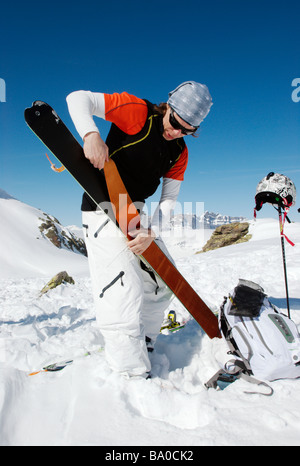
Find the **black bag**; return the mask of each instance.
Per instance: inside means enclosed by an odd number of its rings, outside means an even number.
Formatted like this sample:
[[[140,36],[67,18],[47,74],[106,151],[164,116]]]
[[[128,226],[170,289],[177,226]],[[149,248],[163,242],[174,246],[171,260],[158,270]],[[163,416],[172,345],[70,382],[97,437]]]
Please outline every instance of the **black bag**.
[[[245,280],[240,279],[238,286],[234,290],[233,296],[228,296],[232,304],[228,315],[236,316],[249,317],[256,317],[259,315],[264,299],[266,296],[263,289],[259,285],[251,283]]]

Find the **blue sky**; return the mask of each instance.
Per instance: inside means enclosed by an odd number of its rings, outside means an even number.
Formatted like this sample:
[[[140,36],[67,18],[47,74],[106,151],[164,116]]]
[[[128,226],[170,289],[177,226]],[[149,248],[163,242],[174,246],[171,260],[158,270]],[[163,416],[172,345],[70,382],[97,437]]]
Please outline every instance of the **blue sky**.
[[[45,155],[46,149],[24,124],[23,111],[37,98],[52,105],[75,135],[74,127],[68,113],[65,98],[72,90],[85,89],[101,92],[120,92],[124,90],[157,103],[167,100],[168,92],[185,80],[193,80],[208,84],[215,105],[203,124],[199,138],[186,137],[190,158],[179,202],[204,202],[204,209],[225,214],[252,217],[256,185],[270,170],[286,174],[300,188],[300,102],[292,101],[292,81],[300,76],[300,39],[299,28],[300,4],[298,0],[275,1],[261,0],[216,0],[191,2],[154,0],[150,2],[130,1],[55,1],[49,2],[12,2],[1,5],[0,78],[6,82],[6,102],[0,102],[0,187],[19,199],[57,217],[64,224],[81,224],[80,205],[82,191],[67,173],[57,175],[50,169]],[[97,119],[103,138],[108,132],[109,124]],[[275,212],[271,206],[265,206],[259,216],[273,216]],[[300,217],[295,206],[290,213],[291,220],[300,221]],[[300,207],[300,192],[296,208]]]

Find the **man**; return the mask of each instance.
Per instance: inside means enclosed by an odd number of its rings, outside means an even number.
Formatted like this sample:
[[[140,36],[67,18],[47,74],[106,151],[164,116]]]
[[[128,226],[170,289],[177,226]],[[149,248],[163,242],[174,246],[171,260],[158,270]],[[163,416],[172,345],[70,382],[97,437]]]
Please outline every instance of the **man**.
[[[112,369],[129,377],[136,376],[148,377],[151,367],[146,343],[154,344],[160,329],[164,314],[172,297],[171,293],[160,279],[150,270],[145,267],[138,256],[144,252],[154,239],[167,254],[163,243],[159,237],[159,223],[161,219],[168,218],[177,198],[188,160],[188,152],[183,136],[193,135],[209,112],[212,102],[210,94],[206,86],[191,80],[182,84],[169,94],[168,102],[158,106],[127,93],[106,94],[87,91],[75,91],[67,97],[68,107],[75,126],[84,143],[84,154],[97,170],[102,170],[109,157],[114,160],[131,199],[134,203],[141,204],[157,190],[161,178],[163,179],[161,199],[150,228],[130,232],[133,239],[128,241],[104,212],[105,203],[109,201],[104,175],[102,181],[103,199],[98,207],[84,194],[82,203],[83,221],[96,309],[97,321],[105,341],[105,352],[108,363]],[[94,115],[112,123],[106,142],[104,142],[94,121]]]

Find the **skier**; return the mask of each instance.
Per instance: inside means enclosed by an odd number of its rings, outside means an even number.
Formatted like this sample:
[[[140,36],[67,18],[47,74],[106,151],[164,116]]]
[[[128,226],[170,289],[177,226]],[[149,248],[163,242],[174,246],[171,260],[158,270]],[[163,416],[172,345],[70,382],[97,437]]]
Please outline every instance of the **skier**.
[[[125,92],[112,94],[76,91],[66,97],[70,114],[78,133],[82,137],[85,156],[97,170],[102,170],[109,157],[114,160],[131,199],[136,204],[143,205],[144,201],[156,191],[163,177],[161,197],[150,228],[142,228],[130,233],[133,239],[128,241],[105,213],[105,206],[109,200],[104,175],[102,181],[104,195],[99,209],[85,193],[82,203],[82,215],[98,325],[104,338],[106,359],[112,369],[128,377],[140,376],[149,377],[151,367],[148,350],[155,342],[172,295],[158,276],[145,267],[139,257],[154,240],[164,252],[168,253],[159,235],[160,219],[168,219],[177,199],[188,161],[188,152],[183,136],[194,135],[200,124],[209,113],[212,101],[208,88],[204,85],[193,81],[183,83],[170,93],[168,101],[158,106]],[[101,136],[92,116],[99,117],[112,123],[105,143]]]

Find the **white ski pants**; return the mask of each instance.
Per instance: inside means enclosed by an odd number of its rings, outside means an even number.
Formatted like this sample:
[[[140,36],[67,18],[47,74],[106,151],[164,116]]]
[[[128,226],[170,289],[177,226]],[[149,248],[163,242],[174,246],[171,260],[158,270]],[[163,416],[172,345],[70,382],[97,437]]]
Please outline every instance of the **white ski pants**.
[[[128,376],[145,375],[151,368],[145,341],[146,336],[155,341],[159,333],[164,316],[164,312],[168,306],[173,294],[156,274],[154,280],[148,271],[142,269],[140,258],[131,252],[127,245],[127,240],[121,232],[105,213],[99,210],[95,212],[83,212],[82,216],[95,305],[97,322],[104,338],[106,359],[111,368],[116,371]],[[160,248],[167,252],[164,243],[160,240],[156,240]]]

